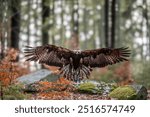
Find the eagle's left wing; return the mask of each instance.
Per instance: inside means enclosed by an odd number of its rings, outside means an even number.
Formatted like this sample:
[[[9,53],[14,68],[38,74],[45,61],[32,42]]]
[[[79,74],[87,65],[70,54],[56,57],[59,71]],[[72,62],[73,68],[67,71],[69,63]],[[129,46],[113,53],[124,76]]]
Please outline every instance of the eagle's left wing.
[[[81,55],[82,57],[83,64],[87,66],[94,67],[103,67],[109,65],[110,65],[123,61],[127,61],[130,54],[130,50],[126,47],[121,47],[123,48],[115,48],[117,49],[109,48],[103,48],[99,49],[89,50],[82,51]]]

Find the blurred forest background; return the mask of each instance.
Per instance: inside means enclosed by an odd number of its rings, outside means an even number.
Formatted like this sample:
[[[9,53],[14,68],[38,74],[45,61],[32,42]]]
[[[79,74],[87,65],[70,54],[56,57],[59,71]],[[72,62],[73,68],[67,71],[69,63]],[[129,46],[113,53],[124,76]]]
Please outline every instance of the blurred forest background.
[[[28,73],[32,70],[33,71],[41,68],[41,66],[34,62],[26,63],[24,57],[23,50],[26,45],[35,46],[43,45],[48,43],[53,44],[72,49],[91,49],[107,47],[121,47],[126,46],[130,48],[131,52],[130,61],[101,69],[97,69],[92,73],[91,78],[98,80],[103,80],[107,82],[113,81],[118,82],[121,84],[136,83],[142,84],[149,88],[150,88],[150,20],[150,0],[0,0],[0,53],[1,67],[0,69],[4,69],[8,68],[13,76],[10,77],[10,74],[2,74],[3,70],[0,70],[1,74],[0,78],[9,77],[9,83],[12,82],[12,79]]]

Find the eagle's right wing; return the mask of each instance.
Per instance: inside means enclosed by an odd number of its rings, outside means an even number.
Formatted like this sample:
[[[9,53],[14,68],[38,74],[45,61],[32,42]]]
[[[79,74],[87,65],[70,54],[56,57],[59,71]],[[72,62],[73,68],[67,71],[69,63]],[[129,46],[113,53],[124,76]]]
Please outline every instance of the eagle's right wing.
[[[58,47],[54,45],[50,45],[48,44],[44,46],[32,47],[26,46],[26,49],[24,49],[24,53],[27,54],[24,56],[28,58],[25,60],[30,61],[39,61],[39,63],[44,63],[48,65],[53,66],[61,67],[68,62],[69,62],[69,59],[71,55],[72,54],[74,53],[70,50],[62,47]]]

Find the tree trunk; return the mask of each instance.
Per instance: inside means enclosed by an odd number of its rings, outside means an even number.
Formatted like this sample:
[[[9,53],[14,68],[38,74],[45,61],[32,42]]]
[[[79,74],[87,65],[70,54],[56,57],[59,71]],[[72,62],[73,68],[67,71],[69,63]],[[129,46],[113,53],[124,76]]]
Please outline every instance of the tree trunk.
[[[30,26],[29,28],[30,24],[31,17],[29,13],[28,16],[28,18],[27,22],[28,20],[27,25],[27,45],[30,45]],[[31,0],[30,0],[26,3],[28,4],[27,8],[28,6],[28,12],[30,12],[31,8]]]
[[[42,21],[43,25],[42,30],[42,41],[43,45],[48,44],[49,37],[48,32],[48,28],[49,30],[48,25],[46,25],[47,20],[49,17],[50,12],[49,14],[50,9],[48,5],[46,3],[47,0],[42,0]]]
[[[146,20],[146,25],[147,29],[146,36],[148,40],[147,47],[148,53],[147,51],[146,57],[150,56],[150,31],[149,27],[150,27],[149,21],[148,8],[147,1],[145,0],[143,0],[143,4],[145,4],[145,6],[146,6],[143,14]]]
[[[111,39],[110,37],[111,41],[111,45],[110,43],[111,48],[114,48],[115,46],[115,24],[116,10],[116,0],[112,0],[111,13]]]
[[[87,14],[88,13],[86,9],[87,8],[84,8],[84,12],[83,21],[84,30],[83,33],[84,31],[85,40],[83,45],[83,49],[87,49],[87,31],[88,33],[87,28],[87,19],[88,21]]]
[[[0,62],[4,57],[4,37],[2,32],[4,31],[1,31],[0,34]],[[0,27],[2,30],[2,23],[0,23]]]
[[[19,40],[20,26],[20,0],[11,0],[11,10],[12,14],[11,21],[11,45],[10,46],[14,48],[17,48],[18,50],[19,46]]]
[[[105,0],[105,12],[104,10],[105,14],[104,12],[105,16],[105,26],[104,24],[105,30],[105,46],[108,47],[109,47],[109,0]]]
[[[73,23],[72,28],[73,32],[72,30],[71,43],[71,47],[70,48],[74,49],[78,49],[79,47],[79,39],[78,35],[79,31],[79,22],[78,21],[79,15],[78,11],[79,1],[77,0],[78,1],[73,1],[73,5],[72,18],[72,25]],[[74,8],[75,4],[77,7],[78,8]]]
[[[55,9],[55,0],[53,0],[52,3],[52,12],[51,10],[52,14],[52,15],[53,22],[52,27],[54,31],[55,21],[55,11],[54,13]],[[52,37],[52,44],[55,44],[55,41],[53,31],[51,35],[52,35],[51,39]]]
[[[120,3],[121,1],[120,0],[116,0],[116,4],[117,6],[115,7],[118,7],[116,11],[116,18],[115,22],[116,26],[115,41],[115,44],[121,46],[121,41],[120,43],[121,37],[122,39],[120,32],[121,34],[120,27],[121,23],[120,10]]]
[[[64,14],[64,8],[63,10],[64,6],[64,2],[65,1],[61,0],[61,5],[60,6],[62,11],[61,14],[61,30],[60,28],[61,41],[62,46],[66,45],[65,44],[64,31],[64,24],[63,26],[64,20],[63,18]]]
[[[105,30],[103,30],[103,28],[102,28],[104,25],[103,24],[105,23],[105,15],[104,15],[105,6],[102,7],[102,9],[99,11],[100,12],[100,16],[101,16],[100,19],[97,21],[97,24],[99,24],[98,28],[99,38],[100,40],[99,41],[100,42],[100,47],[102,48],[103,47],[105,46]],[[104,28],[105,29],[105,28]]]

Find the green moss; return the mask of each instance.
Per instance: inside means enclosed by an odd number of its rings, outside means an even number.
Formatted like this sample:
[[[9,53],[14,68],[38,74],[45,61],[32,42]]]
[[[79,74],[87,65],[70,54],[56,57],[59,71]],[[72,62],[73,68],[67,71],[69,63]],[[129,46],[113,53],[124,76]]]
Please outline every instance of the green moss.
[[[136,99],[136,92],[134,88],[130,86],[122,86],[120,87],[119,87],[113,90],[109,95],[110,97],[121,100],[129,100]]]
[[[22,88],[23,90],[23,85],[21,84],[13,84],[7,87],[4,87],[3,92],[4,95],[3,96],[4,100],[23,100],[28,98],[28,95],[24,94]]]
[[[85,83],[83,83],[79,85],[78,90],[85,93],[96,93],[97,92],[96,87],[93,83],[87,82]]]

